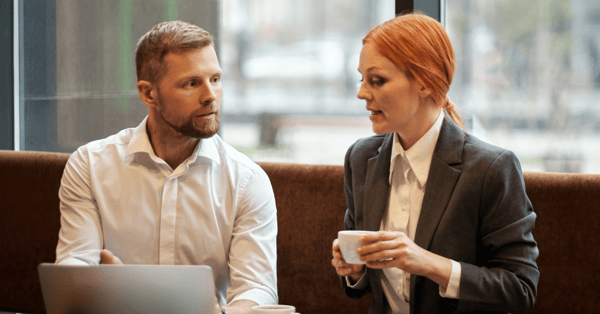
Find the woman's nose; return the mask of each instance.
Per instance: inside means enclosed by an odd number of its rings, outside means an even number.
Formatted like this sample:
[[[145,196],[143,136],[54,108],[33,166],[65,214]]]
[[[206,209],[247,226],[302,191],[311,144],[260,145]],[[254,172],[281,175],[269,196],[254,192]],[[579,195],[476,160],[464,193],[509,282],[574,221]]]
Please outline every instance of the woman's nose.
[[[370,96],[370,94],[369,94],[364,86],[364,81],[363,84],[362,82],[358,91],[357,96],[359,99],[368,100],[368,99]]]

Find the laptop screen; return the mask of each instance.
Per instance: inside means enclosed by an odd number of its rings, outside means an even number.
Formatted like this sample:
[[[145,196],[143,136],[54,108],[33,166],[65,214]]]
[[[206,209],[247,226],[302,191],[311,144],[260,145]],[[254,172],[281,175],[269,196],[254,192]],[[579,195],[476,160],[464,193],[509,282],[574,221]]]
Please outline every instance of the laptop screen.
[[[48,314],[66,314],[83,313],[87,314],[106,313],[205,313],[216,314],[221,313],[217,300],[212,270],[209,266],[193,265],[117,265],[79,266],[59,265],[44,263],[37,266],[46,310]]]

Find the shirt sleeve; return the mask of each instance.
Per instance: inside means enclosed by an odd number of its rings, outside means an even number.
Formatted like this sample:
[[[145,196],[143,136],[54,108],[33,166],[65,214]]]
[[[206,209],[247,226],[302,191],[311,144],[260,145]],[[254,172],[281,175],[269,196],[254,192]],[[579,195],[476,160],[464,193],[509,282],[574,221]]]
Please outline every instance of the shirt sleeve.
[[[258,168],[252,175],[242,182],[237,192],[239,199],[230,248],[229,257],[230,281],[227,292],[227,303],[229,304],[238,300],[249,300],[261,305],[278,303],[277,288],[277,273],[276,269],[277,251],[276,243],[277,233],[277,217],[275,200],[271,184],[267,175],[262,169]]]
[[[460,298],[459,297],[459,292],[461,272],[461,264],[451,259],[452,265],[451,274],[446,292],[441,286],[439,292],[441,297],[456,299]]]
[[[364,272],[360,279],[353,285],[351,283],[348,277],[345,277],[346,281],[346,286],[349,288],[360,290],[364,289],[366,288],[368,283],[368,279],[366,275],[366,272]]]
[[[100,252],[103,247],[103,239],[99,212],[91,191],[89,164],[85,152],[80,149],[69,158],[62,177],[59,192],[61,219],[61,228],[59,234],[59,239],[56,251],[56,264],[100,264]]]

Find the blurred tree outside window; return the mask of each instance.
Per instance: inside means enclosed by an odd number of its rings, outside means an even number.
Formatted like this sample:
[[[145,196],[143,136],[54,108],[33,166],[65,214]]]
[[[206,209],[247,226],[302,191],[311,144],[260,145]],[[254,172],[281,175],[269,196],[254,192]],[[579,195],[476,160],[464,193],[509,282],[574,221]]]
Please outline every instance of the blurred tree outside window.
[[[319,164],[342,164],[345,151],[356,139],[373,135],[364,102],[355,97],[360,77],[356,70],[363,37],[371,28],[393,17],[395,1],[386,0],[68,0],[20,0],[21,52],[21,150],[31,150],[71,152],[84,143],[111,135],[124,128],[137,126],[148,111],[136,92],[134,48],[138,38],[160,21],[179,19],[199,25],[214,34],[222,68],[224,92],[220,135],[228,142],[255,160]],[[493,144],[513,150],[520,159],[524,170],[600,173],[600,138],[600,2],[581,0],[445,0],[446,27],[456,52],[457,66],[449,97],[461,108],[470,132]]]
[[[394,16],[394,0],[276,0],[227,0],[222,2],[221,57],[224,76],[223,128],[222,133],[223,138],[256,161],[277,161],[318,164],[342,164],[346,150],[356,140],[373,134],[364,102],[359,100],[356,96],[360,76],[357,70],[362,39],[370,29]]]
[[[134,49],[138,39],[154,25],[162,21],[180,19],[203,27],[215,36],[217,52],[224,72],[223,81],[224,92],[220,136],[256,161],[279,161],[303,163],[342,164],[346,150],[355,140],[372,134],[364,103],[355,98],[360,77],[356,70],[363,37],[370,28],[394,16],[394,0],[102,0],[20,0],[22,15],[20,19],[22,60],[20,65],[22,73],[20,105],[21,119],[21,150],[72,152],[83,144],[112,135],[125,128],[136,127],[147,113],[147,108],[139,98],[136,88]]]
[[[513,150],[520,159],[524,170],[562,172],[600,173],[600,73],[600,2],[581,0],[454,0],[446,2],[446,27],[454,47],[457,61],[457,68],[449,96],[465,113],[472,133],[496,145]]]

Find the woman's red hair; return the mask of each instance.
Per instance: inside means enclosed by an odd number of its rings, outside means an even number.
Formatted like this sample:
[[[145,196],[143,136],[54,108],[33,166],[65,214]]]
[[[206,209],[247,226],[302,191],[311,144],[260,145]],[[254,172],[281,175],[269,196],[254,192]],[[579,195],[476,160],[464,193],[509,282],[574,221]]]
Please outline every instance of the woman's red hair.
[[[373,43],[381,54],[406,71],[408,77],[416,80],[431,91],[431,95],[436,104],[440,104],[459,127],[466,130],[463,122],[456,110],[454,105],[447,96],[453,76],[455,67],[455,58],[453,49],[449,39],[442,25],[436,20],[426,15],[419,13],[408,13],[397,17],[379,25],[369,32],[363,40],[363,44]]]

